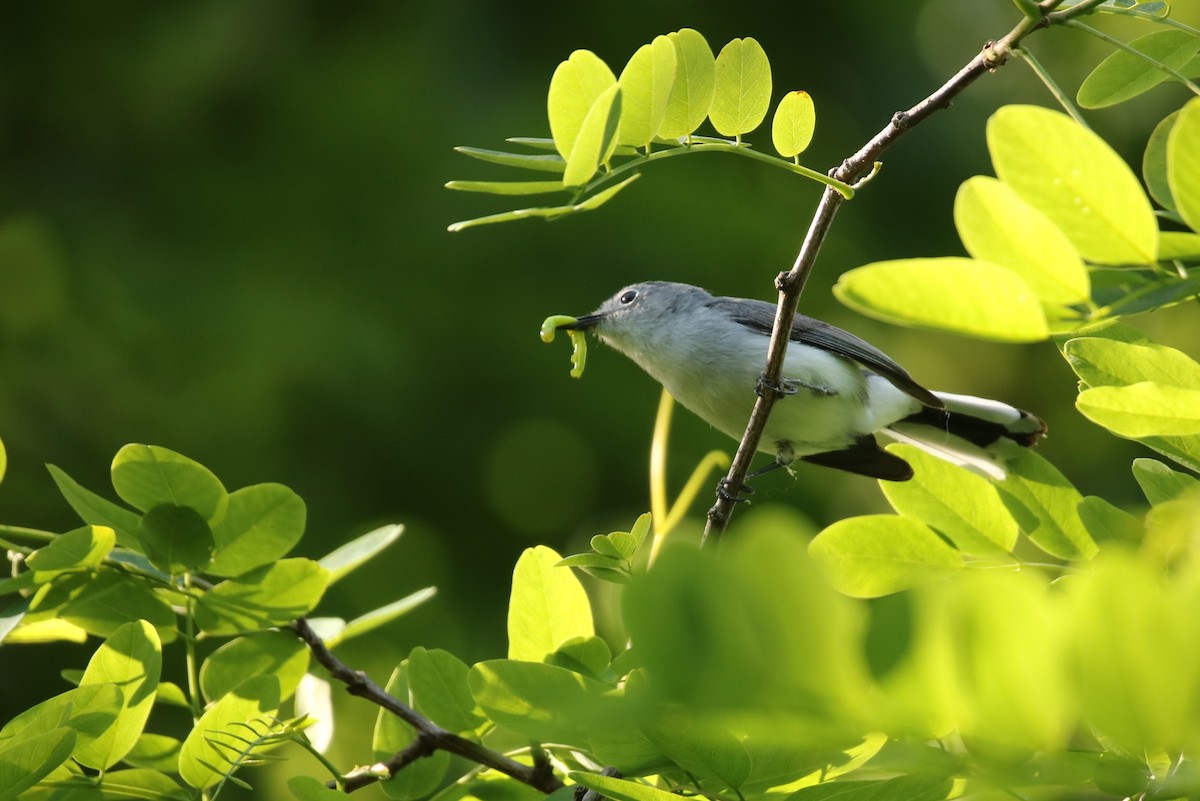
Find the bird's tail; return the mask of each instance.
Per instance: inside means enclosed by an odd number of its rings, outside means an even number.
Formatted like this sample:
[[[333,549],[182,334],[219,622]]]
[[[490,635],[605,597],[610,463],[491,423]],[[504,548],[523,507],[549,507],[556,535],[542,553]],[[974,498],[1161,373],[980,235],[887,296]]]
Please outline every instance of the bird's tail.
[[[944,409],[928,407],[889,426],[884,432],[896,439],[916,446],[935,456],[999,480],[1006,476],[1003,462],[996,452],[997,442],[1010,441],[1024,447],[1034,446],[1046,432],[1046,425],[1041,419],[1030,413],[1000,402],[976,397],[934,392],[944,404]]]

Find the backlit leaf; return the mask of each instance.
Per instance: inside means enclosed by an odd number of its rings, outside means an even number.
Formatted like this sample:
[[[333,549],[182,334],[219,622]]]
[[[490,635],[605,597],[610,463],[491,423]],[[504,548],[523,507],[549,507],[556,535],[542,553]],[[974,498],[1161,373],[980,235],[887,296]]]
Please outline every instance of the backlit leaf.
[[[877,597],[909,588],[934,579],[942,578],[962,568],[962,557],[926,525],[917,520],[889,515],[871,515],[840,520],[822,531],[811,543],[810,552],[814,560],[822,566],[834,586],[844,593],[857,597]]]
[[[1150,382],[1143,382],[1125,386],[1108,386],[1086,389],[1078,396],[1076,404],[1080,411],[1091,420],[1122,436],[1136,438],[1151,436],[1175,436],[1200,434],[1200,390]]]
[[[544,545],[523,552],[514,570],[508,617],[509,659],[539,662],[565,642],[576,637],[591,637],[594,633],[590,604],[582,586],[571,570],[555,565],[562,559],[557,553]]]
[[[277,715],[280,702],[279,681],[273,674],[248,678],[207,709],[183,742],[179,760],[179,773],[185,782],[198,789],[207,788],[218,782],[230,766],[231,759],[245,746],[242,740],[254,738],[243,724],[270,721]]]
[[[120,449],[112,463],[112,481],[118,495],[129,504],[144,512],[160,504],[174,504],[194,508],[207,522],[216,522],[224,513],[228,495],[220,481],[204,466],[182,455],[158,446],[131,444]]]
[[[1167,154],[1168,181],[1180,215],[1192,230],[1200,233],[1200,98],[1193,98],[1183,108],[1168,137]]]
[[[1047,338],[1049,331],[1040,303],[1027,283],[1009,269],[987,262],[954,257],[877,262],[843,273],[834,288],[834,294],[843,303],[864,313],[887,321],[1006,342],[1031,342]]]
[[[227,642],[205,659],[200,671],[200,688],[208,702],[217,701],[251,675],[274,675],[279,680],[281,700],[289,698],[308,668],[310,660],[308,648],[295,636],[289,632],[269,631],[242,636]]]
[[[394,778],[380,785],[385,795],[398,801],[415,801],[428,795],[440,785],[449,765],[450,753],[439,751],[426,758],[418,760],[397,773]],[[377,715],[372,741],[372,749],[375,760],[386,760],[410,744],[415,738],[415,733],[411,726],[387,710],[382,708]],[[408,682],[407,662],[402,662],[393,672],[386,686],[387,692],[411,708],[413,702]]]
[[[1192,476],[1172,469],[1164,463],[1148,458],[1134,459],[1132,467],[1134,476],[1150,504],[1156,505],[1170,501],[1186,493],[1200,489],[1200,480]]]
[[[1167,169],[1167,146],[1170,133],[1181,111],[1175,111],[1159,122],[1150,135],[1143,157],[1142,172],[1149,194],[1164,208],[1175,211],[1176,205],[1171,191]]]
[[[622,99],[618,138],[618,144],[644,148],[648,146],[660,128],[665,118],[676,71],[676,52],[670,38],[659,35],[649,44],[642,45],[629,60],[619,78]]]
[[[1102,264],[1152,264],[1156,258],[1158,224],[1149,202],[1132,171],[1104,140],[1060,112],[1033,106],[1012,105],[1001,108],[991,116],[987,126],[987,141],[996,175],[1032,205],[1044,212],[1067,236],[1086,260]]]
[[[1022,528],[1036,545],[1051,555],[1065,559],[1090,559],[1097,553],[1097,547],[1079,516],[1078,508],[1084,497],[1051,463],[1031,449],[1017,446],[1006,447],[1000,442],[1008,469],[1005,480],[997,485],[1006,499],[1017,503],[1017,508],[1010,507]]]
[[[810,95],[803,91],[792,91],[785,95],[777,107],[772,124],[772,137],[774,146],[783,158],[792,158],[805,150],[811,141],[815,130],[815,107]]]
[[[91,741],[86,748],[77,749],[72,756],[83,765],[105,771],[121,760],[134,746],[142,732],[153,706],[161,672],[162,660],[161,644],[154,627],[142,620],[124,625],[112,634],[94,653],[80,683],[81,687],[100,684],[112,684],[120,688],[123,698],[114,723],[104,734]]]
[[[117,542],[125,547],[138,548],[137,533],[140,523],[140,515],[117,505],[81,486],[63,471],[54,465],[48,463],[47,467],[60,492],[82,521],[91,525],[107,526],[116,532]]]
[[[758,41],[752,38],[732,40],[722,48],[715,61],[715,88],[709,116],[714,128],[723,136],[739,136],[755,129],[762,123],[769,109],[771,92],[771,73],[768,58]]]
[[[229,494],[227,509],[223,520],[211,530],[215,547],[215,556],[205,572],[220,576],[235,576],[272,563],[288,554],[303,535],[306,522],[306,507],[302,499],[287,487],[280,484],[264,483],[243,488]]]
[[[286,624],[308,613],[319,601],[328,583],[328,573],[315,561],[299,558],[282,559],[270,565],[221,582],[203,594],[197,603],[195,618],[201,629],[210,634],[231,634],[261,630]]]
[[[575,50],[566,61],[561,62],[554,72],[549,89],[547,105],[550,129],[556,149],[563,159],[569,159],[580,131],[597,98],[616,83],[616,79],[609,67],[595,54],[587,50]]]
[[[562,182],[565,187],[579,187],[587,183],[596,172],[601,164],[607,163],[616,145],[616,136],[622,101],[619,85],[613,83],[594,100],[577,133],[572,149],[566,157],[567,163]]]
[[[688,136],[700,126],[707,116],[712,105],[715,89],[715,59],[705,38],[694,29],[685,28],[668,35],[676,51],[676,69],[665,117],[657,133],[661,138],[672,139]]]

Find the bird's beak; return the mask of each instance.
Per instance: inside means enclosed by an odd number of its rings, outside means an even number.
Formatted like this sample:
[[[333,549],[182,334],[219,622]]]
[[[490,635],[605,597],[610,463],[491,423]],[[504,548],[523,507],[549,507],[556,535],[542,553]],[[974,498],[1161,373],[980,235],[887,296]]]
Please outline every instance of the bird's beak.
[[[576,330],[585,331],[593,328],[603,320],[607,315],[600,313],[592,313],[578,318],[572,323],[560,326],[560,328],[567,330]]]

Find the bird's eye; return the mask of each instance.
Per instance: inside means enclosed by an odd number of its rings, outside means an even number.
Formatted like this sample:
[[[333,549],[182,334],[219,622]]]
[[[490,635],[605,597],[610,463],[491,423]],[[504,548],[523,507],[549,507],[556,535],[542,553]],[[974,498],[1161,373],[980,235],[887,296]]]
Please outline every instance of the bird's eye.
[[[623,305],[627,305],[633,302],[637,298],[638,294],[637,290],[629,289],[621,294],[618,300]]]

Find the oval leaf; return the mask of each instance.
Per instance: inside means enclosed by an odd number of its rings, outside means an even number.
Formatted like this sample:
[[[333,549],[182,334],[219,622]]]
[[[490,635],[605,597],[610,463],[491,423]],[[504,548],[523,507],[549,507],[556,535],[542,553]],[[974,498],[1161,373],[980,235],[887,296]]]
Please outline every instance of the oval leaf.
[[[1168,179],[1172,195],[1176,202],[1179,214],[1193,231],[1200,233],[1200,98],[1194,98],[1185,105],[1168,137],[1167,154]]]
[[[145,512],[160,504],[174,504],[194,508],[206,521],[215,522],[224,512],[228,497],[225,488],[212,472],[193,460],[162,447],[137,444],[129,444],[120,449],[113,461],[111,470],[114,489],[123,500],[141,511]]]
[[[1034,544],[1051,555],[1064,559],[1091,559],[1097,553],[1097,547],[1079,516],[1078,509],[1083,500],[1081,493],[1047,460],[1031,449],[1013,445],[1004,452],[1007,469],[1006,478],[998,486],[1022,528]]]
[[[1143,155],[1142,174],[1151,197],[1167,210],[1177,211],[1176,205],[1171,192],[1167,168],[1167,146],[1170,133],[1181,111],[1175,111],[1159,122],[1150,135]],[[1170,258],[1165,254],[1160,254],[1160,258]]]
[[[243,488],[230,494],[226,514],[212,532],[216,553],[206,572],[221,576],[235,576],[274,562],[287,554],[303,535],[306,523],[306,508],[302,499],[289,488],[280,484],[266,483]]]
[[[676,51],[676,71],[664,120],[657,133],[660,137],[671,139],[688,136],[699,127],[707,116],[712,105],[715,89],[715,59],[705,38],[693,29],[685,28],[668,35]]]
[[[514,570],[507,624],[509,640],[509,659],[539,662],[554,652],[565,642],[577,637],[589,637],[595,635],[589,601],[581,583],[568,568],[555,566],[562,560],[559,554],[544,545],[524,551]]]
[[[947,257],[934,259],[908,259],[875,263],[843,273],[834,289],[835,295],[844,303],[866,314],[893,322],[935,329],[1004,342],[1031,342],[1045,339],[1049,332],[1043,311],[1031,289],[1018,275],[1001,266],[964,258]]]
[[[737,136],[752,131],[762,123],[769,109],[772,82],[769,61],[759,42],[753,38],[733,39],[722,49],[715,62],[715,87],[709,117],[715,129],[724,136]]]
[[[176,575],[188,572],[194,572],[207,565],[211,559],[213,550],[213,533],[203,517],[191,507],[172,504],[160,504],[147,511],[142,519],[139,534],[146,555],[154,565],[165,572]]]
[[[320,600],[328,583],[328,572],[314,561],[300,558],[282,560],[238,577],[225,580],[203,594],[197,604],[195,617],[200,628],[210,634],[233,634],[282,626],[310,612]]]
[[[564,159],[569,159],[577,137],[596,99],[617,81],[606,63],[589,50],[575,50],[567,60],[559,64],[552,77],[548,95],[547,105],[550,128],[555,147]]]
[[[826,528],[810,544],[810,553],[815,561],[823,567],[831,582],[840,591],[855,597],[877,597],[900,591],[953,573],[962,568],[962,557],[931,529],[919,521],[890,515],[872,515],[843,519]]]
[[[1150,264],[1156,260],[1157,222],[1150,204],[1133,172],[1105,141],[1060,112],[1039,107],[1015,105],[1001,108],[990,118],[987,127],[988,146],[997,176],[1028,202],[1042,211],[1068,236],[1084,259],[1101,264]]]
[[[1018,526],[991,482],[967,470],[960,468],[910,445],[891,444],[888,449],[907,461],[914,469],[914,478],[906,482],[880,482],[880,486],[892,507],[903,516],[920,521],[936,529],[949,538],[964,553],[978,555],[994,555],[998,552],[1011,552],[1016,545]]]
[[[615,147],[617,126],[621,111],[620,86],[614,83],[601,93],[592,104],[580,127],[567,160],[562,182],[565,187],[578,187],[584,185],[596,172],[601,164],[608,161]]]
[[[1138,95],[1171,78],[1171,76],[1146,60],[1122,49],[1114,52],[1102,61],[1084,80],[1077,93],[1077,100],[1084,108],[1101,108],[1122,102]],[[1182,30],[1162,30],[1142,36],[1128,42],[1129,47],[1177,71],[1184,67],[1200,49],[1200,38]]]
[[[230,767],[228,757],[239,752],[244,746],[249,730],[245,725],[272,719],[277,715],[280,702],[278,678],[271,674],[247,679],[209,708],[196,723],[182,745],[179,761],[179,774],[190,786],[201,789],[211,786],[221,779],[224,771]]]
[[[1200,390],[1148,382],[1142,382],[1126,386],[1106,386],[1084,390],[1077,398],[1076,407],[1089,419],[1121,436],[1135,438],[1151,436],[1175,436],[1200,434]]]
[[[617,144],[647,148],[664,121],[676,73],[676,48],[667,36],[657,36],[652,43],[644,45],[635,52],[621,73],[619,80],[622,100]]]
[[[201,691],[209,702],[218,700],[251,675],[273,675],[279,680],[281,700],[290,697],[308,668],[310,660],[308,648],[295,636],[286,632],[272,631],[248,635],[234,639],[220,647],[204,661],[199,674]]]
[[[955,199],[954,214],[955,223],[965,248],[974,258],[1002,265],[1023,278],[1041,301],[1047,304],[1067,305],[1085,302],[1090,296],[1090,282],[1083,263],[1071,242],[1046,215],[1025,201],[1006,185],[990,177],[976,176],[961,184]]]
[[[400,801],[412,801],[426,797],[440,786],[449,765],[449,752],[437,751],[428,757],[417,760],[396,774],[393,779],[381,784],[385,796]],[[386,709],[381,709],[377,716],[372,741],[372,749],[377,760],[386,760],[402,750],[414,740],[416,735],[411,726]],[[386,686],[386,692],[409,706],[413,703],[408,683],[407,660],[394,670]]]
[[[471,736],[480,732],[489,723],[471,693],[468,681],[469,667],[452,654],[444,650],[415,647],[409,656],[408,669],[410,689],[418,709],[443,728],[463,736]]]
[[[78,748],[72,756],[83,765],[100,770],[106,770],[121,760],[134,746],[141,735],[154,703],[161,672],[162,660],[161,644],[154,627],[145,621],[138,621],[121,626],[94,653],[80,683],[80,687],[102,684],[116,685],[122,692],[122,701],[115,722],[101,735],[90,741],[85,747]]]
[[[815,129],[815,107],[809,93],[802,91],[793,91],[785,95],[776,110],[772,125],[772,135],[774,147],[784,158],[793,158],[806,149],[810,143]]]
[[[1200,481],[1194,477],[1172,469],[1164,463],[1148,458],[1134,459],[1132,467],[1134,476],[1150,504],[1156,505],[1170,501],[1186,493],[1200,490]]]

